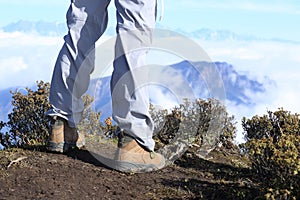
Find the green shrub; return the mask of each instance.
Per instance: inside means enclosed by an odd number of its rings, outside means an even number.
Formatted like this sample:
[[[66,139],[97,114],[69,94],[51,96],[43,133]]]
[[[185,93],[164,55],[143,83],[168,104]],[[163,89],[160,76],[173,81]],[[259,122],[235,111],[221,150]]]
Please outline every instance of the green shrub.
[[[188,139],[191,142],[207,150],[214,147],[218,144],[221,144],[226,147],[230,148],[233,146],[233,142],[236,132],[234,117],[229,115],[226,110],[226,107],[219,101],[215,99],[197,99],[192,102],[187,99],[178,107],[175,107],[169,115],[167,110],[155,110],[152,105],[150,111],[151,115],[156,125],[155,133],[155,140],[159,143],[168,144],[172,142],[175,137],[180,137],[184,134],[188,134],[182,138],[184,140]],[[159,145],[160,148],[163,145]]]
[[[210,145],[219,143],[225,147],[231,148],[234,139],[236,135],[236,131],[235,122],[234,116],[230,116],[227,111],[225,106],[217,99],[207,99],[209,100],[202,99],[198,99],[192,104],[193,108],[187,113],[186,120],[190,120],[191,118],[195,117],[198,122],[198,126],[196,142],[198,141],[200,145],[201,144],[209,143]]]
[[[232,144],[236,130],[233,122],[234,117],[227,114],[225,106],[215,99],[203,100],[199,99],[193,102],[186,99],[185,102],[178,107],[173,109],[172,114],[168,114],[166,110],[156,111],[150,105],[150,111],[157,127],[158,135],[164,144],[168,143],[177,133],[180,124],[186,124],[182,131],[189,134],[190,130],[194,131],[189,139],[200,145],[209,144],[210,147],[220,143],[224,145]],[[5,126],[9,129],[9,133],[1,134],[0,141],[3,146],[8,147],[16,146],[19,147],[36,144],[45,145],[49,134],[49,119],[44,113],[51,107],[48,98],[49,94],[50,84],[41,81],[37,83],[37,90],[33,91],[32,89],[26,88],[26,94],[16,91],[12,92],[12,99],[13,110],[8,116],[8,123],[0,122],[0,128]],[[100,134],[111,137],[117,126],[113,126],[111,117],[107,118],[104,126],[100,121],[101,112],[93,112],[91,105],[93,98],[88,95],[83,96],[84,108],[83,115],[78,127],[79,131],[86,135]]]
[[[0,122],[0,130],[6,126],[10,132],[0,133],[0,144],[6,148],[11,147],[22,147],[30,145],[45,145],[49,134],[50,119],[44,114],[50,107],[49,99],[50,85],[51,84],[41,81],[37,83],[37,87],[36,91],[29,88],[25,89],[25,94],[18,91],[11,92],[12,96],[12,102],[13,110],[8,116],[8,123]],[[111,134],[116,128],[110,124],[102,125],[100,121],[101,112],[94,112],[90,106],[94,99],[88,95],[83,96],[84,106],[84,111],[78,129],[85,134],[94,134],[96,133]]]
[[[116,129],[116,126],[113,126],[111,121],[111,117],[108,117],[105,121],[105,125],[102,124],[100,120],[101,114],[101,112],[96,112],[92,109],[91,105],[94,100],[94,98],[88,95],[84,95],[83,97],[84,107],[85,108],[82,114],[82,117],[80,122],[78,126],[78,130],[85,135],[99,135],[102,137],[111,137]]]
[[[244,118],[242,121],[242,125],[245,131],[246,142],[243,146],[244,150],[248,153],[252,162],[253,168],[259,175],[261,178],[266,190],[274,192],[272,193],[268,192],[269,196],[275,194],[280,195],[283,191],[287,191],[279,198],[288,199],[295,197],[300,198],[299,194],[300,182],[300,123],[298,114],[291,114],[291,112],[285,111],[282,109],[277,110],[279,111],[273,112],[269,111],[268,114],[261,117],[255,116],[251,119]],[[282,196],[288,196],[285,198]]]
[[[0,121],[0,141],[0,145],[2,145],[2,147],[6,147],[7,146],[5,136],[5,134],[1,132],[1,131],[6,125],[7,124],[2,121]]]
[[[5,146],[15,146],[20,147],[26,145],[45,144],[46,140],[48,136],[49,122],[47,118],[44,114],[50,107],[49,101],[48,100],[50,83],[37,82],[37,88],[36,92],[26,87],[26,94],[22,94],[20,91],[16,91],[12,92],[12,102],[13,110],[8,116],[9,121],[5,124],[9,129],[9,133],[5,133],[6,142]]]

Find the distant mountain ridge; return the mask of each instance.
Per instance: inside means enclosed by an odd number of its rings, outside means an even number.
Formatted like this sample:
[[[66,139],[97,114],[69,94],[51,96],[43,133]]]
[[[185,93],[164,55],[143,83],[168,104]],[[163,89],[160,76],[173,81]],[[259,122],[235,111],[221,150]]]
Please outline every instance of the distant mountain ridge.
[[[187,32],[183,30],[179,29],[173,30],[173,31],[177,32],[189,37],[203,40],[214,41],[265,41],[263,40],[291,43],[300,43],[299,41],[291,41],[278,38],[272,38],[270,39],[262,38],[251,35],[238,34],[231,31],[225,30],[214,30],[206,28],[201,28],[191,32]],[[68,32],[66,23],[58,22],[36,21],[19,20],[19,21],[8,24],[1,28],[4,32],[14,32],[33,33],[38,34],[44,36],[63,36]],[[108,27],[105,33],[110,36],[115,35],[115,27]],[[163,29],[172,30],[172,29],[157,24],[156,28]]]
[[[266,82],[260,82],[256,80],[250,78],[245,74],[239,74],[234,68],[234,66],[225,62],[213,62],[217,69],[219,73],[224,86],[225,95],[227,100],[237,105],[253,106],[257,102],[252,98],[251,94],[255,94],[258,93],[262,94],[266,93],[266,89],[270,84],[274,87],[276,87],[275,82],[271,80],[267,79]],[[211,63],[203,62],[197,62],[191,63],[187,61],[182,61],[182,62],[169,66],[180,74],[187,79],[193,89],[195,89],[195,98],[210,98],[207,95],[205,81],[199,79],[199,75],[200,71],[195,70],[195,65],[199,69],[206,65],[211,65]],[[110,77],[104,77],[97,79],[91,80],[90,86],[87,93],[95,97],[94,108],[98,111],[102,111],[103,117],[111,115],[111,106],[110,83]],[[11,88],[4,90],[0,91],[1,98],[0,101],[0,120],[5,120],[7,115],[11,109],[11,103],[10,105],[11,97],[10,90],[15,90],[15,88]]]
[[[205,77],[199,79],[199,74],[203,73],[205,66],[215,66],[217,69],[224,88],[224,100],[229,101],[234,105],[252,106],[256,105],[255,98],[254,100],[253,95],[258,94],[263,94],[267,93],[267,88],[275,88],[276,86],[275,82],[267,78],[262,82],[250,78],[245,74],[239,74],[234,68],[234,66],[225,62],[216,62],[212,63],[204,62],[193,62],[184,61],[168,66],[173,69],[184,77],[187,81],[194,92],[195,97],[204,99],[212,97],[207,88],[207,84]],[[96,98],[93,105],[95,110],[101,111],[103,117],[111,115],[111,106],[110,83],[110,77],[101,78],[92,80],[89,89],[87,93]],[[154,93],[164,94],[167,92],[162,88],[159,89],[155,88]],[[150,96],[151,102],[153,100],[150,92]],[[159,106],[165,108],[164,104]],[[170,80],[171,85],[173,80]],[[186,89],[183,86],[182,90]],[[160,97],[162,98],[169,98],[167,97]],[[217,79],[212,81],[218,81]],[[162,100],[163,103],[165,99]]]
[[[207,86],[208,83],[206,82],[205,77],[199,79],[199,74],[203,73],[204,67],[207,66],[211,67],[214,66],[216,67],[220,75],[220,79],[222,82],[224,89],[225,100],[229,101],[236,105],[254,106],[256,103],[254,98],[250,95],[260,93],[262,94],[266,92],[266,87],[271,85],[274,89],[276,86],[275,82],[266,78],[265,82],[260,82],[256,80],[251,79],[245,74],[239,74],[234,68],[234,66],[225,62],[216,62],[212,63],[204,62],[193,62],[183,61],[170,66],[169,67],[180,73],[184,77],[185,77],[190,86],[193,90],[196,98],[209,98],[214,96],[210,96]],[[100,111],[105,115],[109,115],[111,112],[111,100],[110,89],[109,85],[110,77],[106,77],[102,78],[91,80],[90,88],[88,92],[90,95],[95,96],[95,100],[94,105],[96,110]],[[164,91],[159,91],[160,93],[164,93]],[[217,79],[212,81],[218,81]],[[163,107],[165,105],[160,105]]]
[[[33,33],[45,36],[61,36],[67,33],[67,28],[65,23],[53,22],[38,21],[36,22],[32,21],[20,20],[19,21],[12,23],[9,24],[3,27],[2,26],[3,31],[8,32],[18,32],[29,33]]]
[[[220,75],[223,85],[225,91],[226,99],[233,102],[237,105],[243,104],[244,105],[251,105],[255,104],[249,95],[249,93],[262,93],[266,92],[265,84],[272,84],[274,83],[270,80],[264,83],[261,83],[248,77],[246,74],[239,74],[234,68],[234,66],[226,62],[213,62],[213,64],[217,69]],[[196,66],[200,69],[204,67],[203,66],[212,64],[205,62],[200,62],[192,63],[185,61],[179,63],[172,65],[175,69],[185,71],[187,74],[187,70],[193,68],[192,64]],[[196,77],[188,77],[189,81],[193,81]],[[196,94],[198,98],[201,98],[201,93]],[[189,73],[193,75],[195,73]],[[275,87],[275,82],[274,85]]]
[[[7,24],[8,25],[2,27],[3,32],[16,32],[29,33],[38,34],[44,36],[62,36],[66,35],[67,31],[68,31],[66,23],[59,22],[35,21],[20,20],[18,21],[13,23]],[[108,27],[106,31],[107,34],[112,35],[114,34],[114,28],[110,27]]]

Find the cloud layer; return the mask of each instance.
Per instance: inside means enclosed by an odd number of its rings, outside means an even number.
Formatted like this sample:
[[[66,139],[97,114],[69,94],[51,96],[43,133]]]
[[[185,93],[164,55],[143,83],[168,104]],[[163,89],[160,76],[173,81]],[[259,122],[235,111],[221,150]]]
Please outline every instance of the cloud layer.
[[[251,78],[263,83],[272,82],[268,85],[276,85],[276,88],[273,87],[267,88],[264,94],[250,92],[249,94],[256,103],[254,106],[237,105],[227,100],[227,106],[230,113],[236,116],[238,122],[243,116],[250,117],[256,114],[264,114],[268,110],[273,110],[282,107],[287,110],[300,113],[300,104],[298,103],[300,98],[300,86],[299,81],[300,67],[300,60],[299,56],[300,48],[300,43],[271,41],[269,40],[247,40],[249,41],[230,40],[218,41],[193,38],[207,53],[213,61],[225,61],[233,65],[240,74],[244,74]],[[36,34],[15,32],[9,33],[0,31],[0,90],[11,87],[18,87],[31,86],[38,80],[50,81],[55,60],[59,50],[63,42],[62,37],[41,36]],[[168,56],[164,55],[160,57],[155,55],[157,64],[161,64],[162,61],[172,65],[171,60],[179,61],[172,55]],[[156,94],[156,98],[160,98],[161,94]],[[239,141],[243,135],[239,134]]]
[[[38,35],[16,32],[10,33],[4,32],[0,32],[0,89],[16,86],[29,86],[33,84],[38,80],[42,80],[49,81],[51,73],[52,72],[56,56],[62,43],[62,37],[46,37]]]
[[[300,43],[287,43],[271,41],[257,41],[241,42],[237,41],[233,42],[218,42],[198,41],[206,50],[213,60],[225,60],[234,65],[236,70],[264,83],[271,82],[265,86],[270,86],[270,88],[266,88],[265,94],[255,93],[248,94],[256,101],[256,106],[250,106],[236,105],[231,102],[227,102],[228,110],[240,121],[242,117],[251,117],[254,115],[260,115],[265,114],[269,110],[274,111],[281,107],[295,113],[300,113],[300,103],[299,105],[300,91],[299,77],[300,71],[300,61],[299,57],[300,47]],[[241,127],[239,127],[239,131],[242,132]],[[243,135],[239,135],[241,140]],[[272,87],[275,83],[276,87]]]

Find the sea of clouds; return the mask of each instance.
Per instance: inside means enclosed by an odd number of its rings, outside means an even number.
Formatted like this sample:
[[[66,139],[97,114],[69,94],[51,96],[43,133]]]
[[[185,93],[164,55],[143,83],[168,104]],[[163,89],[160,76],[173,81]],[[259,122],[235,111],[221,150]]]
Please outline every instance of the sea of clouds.
[[[260,115],[265,114],[269,110],[276,110],[281,107],[292,112],[300,112],[300,106],[299,102],[300,96],[300,86],[299,81],[300,67],[300,43],[290,41],[268,40],[234,40],[226,39],[222,41],[206,40],[195,38],[191,38],[195,41],[207,52],[212,61],[224,61],[233,65],[236,71],[264,84],[266,91],[262,93],[249,92],[248,97],[249,95],[255,104],[249,105],[236,105],[234,102],[226,101],[226,105],[230,114],[235,115],[239,125],[238,141],[242,141],[242,129],[240,125],[240,121],[242,117],[250,117],[257,114]],[[0,31],[0,92],[7,88],[16,87],[20,88],[34,85],[37,80],[50,81],[52,72],[57,55],[63,42],[63,36],[45,36],[34,33],[10,32]],[[169,57],[165,56],[158,58],[159,64],[173,64],[181,60],[171,55]],[[163,104],[167,104],[166,99],[162,97],[163,93],[157,93],[151,98],[162,99]],[[102,42],[111,37],[104,36]]]

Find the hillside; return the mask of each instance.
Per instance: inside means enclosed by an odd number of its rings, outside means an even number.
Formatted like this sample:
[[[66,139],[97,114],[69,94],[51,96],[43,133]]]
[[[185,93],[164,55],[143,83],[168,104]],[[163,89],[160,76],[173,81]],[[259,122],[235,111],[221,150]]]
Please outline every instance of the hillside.
[[[191,149],[179,160],[174,164],[156,172],[141,174],[125,174],[106,168],[95,160],[89,152],[84,150],[72,152],[66,155],[48,153],[40,149],[33,149],[29,150],[19,149],[13,149],[5,151],[0,151],[0,199],[215,199],[253,199],[259,195],[259,186],[251,172],[248,168],[241,167],[246,166],[247,160],[236,153],[232,151],[224,150],[214,151],[208,156],[209,160],[206,160],[196,157]]]

